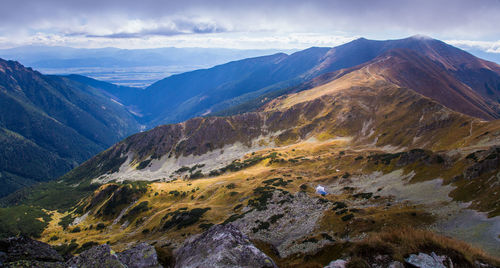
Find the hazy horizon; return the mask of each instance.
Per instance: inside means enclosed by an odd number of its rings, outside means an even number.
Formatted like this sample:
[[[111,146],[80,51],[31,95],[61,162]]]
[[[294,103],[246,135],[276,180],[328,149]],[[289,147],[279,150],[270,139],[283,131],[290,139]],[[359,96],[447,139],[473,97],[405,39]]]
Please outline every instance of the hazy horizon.
[[[475,1],[433,1],[429,0],[416,2],[390,1],[291,1],[276,0],[268,1],[207,1],[191,0],[179,2],[154,0],[139,3],[135,1],[90,1],[80,2],[56,0],[41,1],[29,0],[5,0],[0,15],[0,48],[14,47],[26,45],[42,45],[87,48],[114,47],[128,49],[168,47],[192,47],[246,49],[302,49],[313,46],[333,47],[360,37],[379,40],[397,39],[418,34],[427,35],[460,47],[468,47],[491,53],[500,53],[500,30],[497,26],[500,22],[500,2],[495,0]]]

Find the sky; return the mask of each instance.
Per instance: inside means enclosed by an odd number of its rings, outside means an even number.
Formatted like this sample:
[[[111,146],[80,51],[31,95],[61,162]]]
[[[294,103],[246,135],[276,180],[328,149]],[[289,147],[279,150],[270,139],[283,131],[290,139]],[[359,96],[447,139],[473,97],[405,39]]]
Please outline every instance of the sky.
[[[383,40],[402,38],[417,34],[427,35],[461,47],[467,46],[489,52],[500,53],[500,0],[421,0],[417,1],[395,0],[348,0],[253,0],[249,1],[229,0],[72,0],[1,0],[0,19],[0,48],[33,45],[66,46],[87,48],[108,47],[131,48],[178,47],[219,47],[248,49],[262,48],[299,49],[315,46],[335,46],[360,37]]]

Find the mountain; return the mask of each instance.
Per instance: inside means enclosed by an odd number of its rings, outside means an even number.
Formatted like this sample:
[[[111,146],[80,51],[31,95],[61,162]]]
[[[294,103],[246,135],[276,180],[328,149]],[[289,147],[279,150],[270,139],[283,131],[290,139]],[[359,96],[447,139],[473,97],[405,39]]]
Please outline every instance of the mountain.
[[[45,76],[28,69],[22,78],[5,75],[1,79],[10,92],[4,96],[5,111],[3,116],[5,145],[11,144],[3,150],[10,153],[9,161],[19,163],[25,154],[18,155],[15,149],[19,146],[32,151],[31,156],[57,153],[55,158],[48,157],[49,165],[31,158],[28,162],[37,167],[28,175],[6,162],[2,166],[11,166],[2,178],[10,185],[5,193],[40,180],[55,177],[122,138],[143,128],[151,128],[164,123],[180,122],[193,117],[211,115],[230,115],[256,110],[275,98],[321,85],[357,70],[363,69],[374,72],[400,87],[410,88],[421,94],[434,100],[453,110],[486,120],[497,119],[499,114],[498,96],[500,87],[500,66],[480,59],[468,53],[437,40],[420,36],[405,39],[381,41],[369,40],[362,38],[334,48],[312,48],[289,55],[283,53],[236,61],[214,67],[171,76],[162,80],[143,90],[110,84],[80,75],[56,76]],[[34,126],[33,120],[44,123],[47,119],[46,115],[80,133],[74,136],[68,129],[45,133],[42,138],[32,133],[44,133],[46,128],[53,130],[61,127],[52,121],[38,125],[36,131],[30,131]],[[25,70],[18,66],[10,71],[19,77]],[[12,115],[18,113],[29,118],[21,120]],[[13,94],[15,86],[21,88],[22,94]],[[109,50],[86,52],[96,54],[115,51]],[[102,106],[114,109],[103,112]],[[69,56],[73,53],[63,51],[62,55]],[[38,91],[38,87],[51,89]],[[54,144],[54,140],[64,141]],[[56,136],[62,133],[63,139]],[[77,145],[69,148],[67,144]]]
[[[205,109],[232,100],[235,105],[258,102],[245,112],[224,116],[195,117],[179,123],[163,125],[127,137],[55,180],[25,188],[0,200],[0,236],[26,234],[57,247],[63,252],[80,253],[97,244],[108,244],[117,252],[124,252],[132,245],[142,242],[150,243],[177,267],[203,252],[217,252],[218,239],[225,236],[224,248],[250,247],[269,264],[284,267],[322,267],[337,261],[366,268],[368,264],[386,268],[392,262],[415,264],[421,258],[459,267],[499,266],[500,209],[498,176],[500,169],[500,124],[495,97],[484,90],[497,84],[497,65],[476,58],[436,40],[418,36],[400,40],[376,41],[360,39],[336,48],[314,48],[290,55],[280,54],[244,60],[168,78],[157,85],[173,85],[140,91],[136,100],[143,101],[152,93],[151,109],[176,109],[196,99],[201,104],[186,107],[182,116],[195,115],[196,107]],[[126,95],[134,93],[108,86],[101,91],[109,98],[126,103],[122,108],[127,111]],[[155,122],[168,114],[147,111],[140,103],[136,108],[144,114],[140,122]],[[59,78],[82,83],[100,83],[80,77]],[[206,261],[214,263],[213,254],[206,253]],[[174,95],[180,87],[185,94]],[[163,89],[171,94],[161,96]]]
[[[443,64],[460,61],[407,48],[396,47],[385,51],[363,63],[320,75],[266,102],[255,111],[229,116],[193,118],[180,123],[159,126],[126,138],[54,181],[28,188],[2,199],[3,225],[2,234],[29,233],[47,243],[74,250],[84,250],[88,245],[108,243],[119,252],[140,241],[154,244],[178,254],[221,228],[213,225],[232,225],[281,267],[323,267],[339,258],[365,263],[405,262],[410,255],[419,253],[445,255],[458,267],[473,267],[479,262],[498,263],[498,231],[500,211],[497,177],[500,167],[500,120],[483,120],[494,112],[481,94],[456,78]],[[8,220],[22,210],[26,221],[37,223],[15,226]],[[289,56],[273,55],[273,60],[281,62]],[[180,260],[193,253],[183,253],[174,257]],[[42,217],[48,218],[42,224],[35,220]],[[473,117],[464,113],[478,113]]]
[[[138,131],[140,127],[133,115],[121,105],[113,101],[105,95],[103,90],[70,80],[64,77],[52,76],[45,76],[16,62],[0,60],[0,133],[2,142],[0,146],[1,156],[0,163],[1,197],[23,186],[29,185],[35,182],[44,181],[58,177],[97,153],[130,134]]]
[[[369,40],[361,38],[335,48],[312,48],[289,55],[279,54],[237,61],[207,69],[194,71],[168,77],[146,88],[138,105],[151,127],[163,123],[177,123],[196,116],[211,115],[228,115],[257,108],[268,100],[295,90],[302,84],[321,75],[362,65],[381,57],[390,51],[397,49],[418,53],[421,62],[408,58],[404,62],[411,62],[412,66],[402,66],[401,75],[412,76],[417,79],[417,83],[428,83],[420,86],[420,92],[429,97],[438,97],[436,90],[441,90],[454,91],[453,95],[466,99],[467,107],[455,107],[455,105],[466,105],[447,99],[446,106],[464,113],[490,120],[498,117],[498,94],[500,94],[500,66],[494,63],[482,60],[464,51],[437,40],[420,36],[415,36],[406,39],[379,41]],[[399,81],[402,86],[410,86],[411,79],[399,77]],[[433,70],[425,70],[426,66]],[[400,57],[400,64],[404,60]]]

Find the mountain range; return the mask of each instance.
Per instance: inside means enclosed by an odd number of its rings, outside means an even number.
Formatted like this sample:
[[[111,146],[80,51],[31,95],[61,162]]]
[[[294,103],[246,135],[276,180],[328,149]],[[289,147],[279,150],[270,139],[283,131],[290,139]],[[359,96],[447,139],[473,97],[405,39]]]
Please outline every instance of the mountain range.
[[[257,108],[271,98],[296,90],[304,83],[321,75],[358,66],[382,59],[392,52],[391,59],[399,58],[396,63],[400,68],[393,68],[386,74],[402,86],[413,88],[423,95],[436,99],[448,107],[464,113],[488,120],[498,118],[498,103],[500,88],[500,71],[497,64],[482,60],[466,52],[440,41],[421,36],[415,36],[406,39],[382,41],[374,41],[361,38],[335,48],[311,48],[288,55],[282,53],[232,62],[208,69],[199,70],[170,76],[153,84],[142,91],[116,93],[119,100],[126,99],[123,104],[136,107],[142,117],[141,122],[150,127],[167,123],[177,123],[196,116],[215,115],[227,115],[249,111],[249,107]],[[398,55],[393,51],[399,49]]]
[[[322,267],[340,257],[367,263],[404,262],[409,255],[419,251],[448,256],[453,263],[469,268],[484,260],[498,266],[500,211],[498,175],[500,164],[500,125],[499,121],[500,67],[438,40],[419,35],[405,39],[382,41],[359,39],[334,48],[312,48],[291,54],[277,54],[232,62],[211,68],[170,76],[143,90],[116,86],[81,76],[44,76],[13,62],[4,63],[1,90],[20,103],[30,103],[33,108],[17,111],[9,117],[19,122],[20,115],[46,116],[61,124],[94,143],[96,150],[145,126],[148,130],[127,137],[55,180],[22,189],[2,199],[0,233],[6,236],[21,233],[37,237],[45,242],[79,252],[94,244],[109,244],[122,251],[136,241],[144,241],[179,254],[200,233],[213,231],[212,225],[233,225],[278,265],[286,267]],[[32,149],[19,146],[16,139],[31,139],[48,152],[51,148],[28,134],[41,132],[25,120],[17,125],[2,118],[7,139],[12,140],[10,148],[22,148],[19,163]],[[473,250],[458,242],[429,235],[415,236],[415,229],[425,229],[479,246],[484,252]],[[57,112],[66,107],[53,91],[72,104],[74,117],[61,117]],[[32,94],[29,85],[45,93],[41,101]],[[11,221],[21,212],[26,225],[18,225]],[[74,149],[81,143],[68,141],[66,148]],[[30,74],[30,79],[23,80],[17,73]],[[389,231],[385,239],[376,235]],[[53,149],[61,159],[64,153]],[[92,148],[82,142],[82,149]]]

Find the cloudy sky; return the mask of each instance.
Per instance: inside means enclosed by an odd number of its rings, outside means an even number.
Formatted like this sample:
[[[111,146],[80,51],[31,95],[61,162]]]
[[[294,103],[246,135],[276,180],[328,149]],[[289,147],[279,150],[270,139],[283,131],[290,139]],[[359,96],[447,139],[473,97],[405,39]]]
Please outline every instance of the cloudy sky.
[[[421,0],[417,1],[395,0],[348,0],[252,0],[246,1],[210,0],[53,0],[2,0],[0,12],[0,47],[4,48],[30,44],[55,45],[78,47],[99,47],[144,48],[173,46],[180,47],[274,48],[303,48],[313,46],[334,46],[361,36],[372,39],[392,39],[421,34],[444,40],[456,45],[479,48],[485,51],[500,53],[500,0]]]

